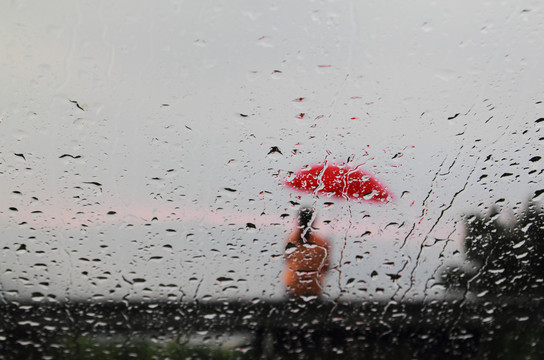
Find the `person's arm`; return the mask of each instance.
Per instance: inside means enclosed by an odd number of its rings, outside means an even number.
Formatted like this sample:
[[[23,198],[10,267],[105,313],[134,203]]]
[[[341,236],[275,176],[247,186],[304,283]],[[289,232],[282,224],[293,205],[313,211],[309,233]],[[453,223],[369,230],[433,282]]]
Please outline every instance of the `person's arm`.
[[[328,242],[326,238],[316,236],[314,241],[316,245],[317,245],[324,249],[325,253],[325,258],[323,259],[323,263],[321,269],[321,271],[325,272],[329,270],[330,264],[330,247]]]
[[[291,252],[287,251],[291,246],[296,246],[297,241],[297,237],[298,235],[296,231],[295,233],[293,233],[286,238],[284,249],[284,257],[286,260],[290,260],[288,258]]]
[[[330,247],[327,240],[325,238],[324,240],[324,246],[326,250],[326,255],[324,267],[324,272],[326,272],[329,270],[330,266]]]

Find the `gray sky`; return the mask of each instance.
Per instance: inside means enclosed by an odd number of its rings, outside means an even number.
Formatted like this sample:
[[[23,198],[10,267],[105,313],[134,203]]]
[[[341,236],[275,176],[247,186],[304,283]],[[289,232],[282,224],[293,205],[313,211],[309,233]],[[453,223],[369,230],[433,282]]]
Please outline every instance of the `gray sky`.
[[[64,298],[153,298],[282,297],[281,282],[283,240],[292,228],[291,220],[280,215],[297,211],[288,201],[295,200],[318,207],[322,231],[332,240],[335,265],[345,241],[342,273],[331,272],[327,282],[327,295],[336,299],[341,288],[356,297],[431,296],[439,290],[424,285],[442,261],[462,261],[452,254],[462,238],[461,214],[485,209],[505,197],[504,208],[516,207],[542,186],[541,163],[528,160],[542,152],[540,125],[534,121],[543,116],[544,49],[544,14],[538,1],[450,2],[219,1],[103,1],[13,1],[0,4],[0,199],[1,283],[5,297],[22,298],[38,293]],[[393,203],[381,205],[341,202],[325,208],[327,200],[294,193],[281,185],[289,172],[320,161],[344,162],[348,159],[376,175],[396,195]],[[401,272],[401,278],[393,283],[386,274]],[[283,154],[267,154],[276,145]],[[256,223],[257,229],[246,229],[246,222]],[[232,278],[232,282],[220,283],[218,277]],[[355,278],[354,286],[345,288],[349,278]]]

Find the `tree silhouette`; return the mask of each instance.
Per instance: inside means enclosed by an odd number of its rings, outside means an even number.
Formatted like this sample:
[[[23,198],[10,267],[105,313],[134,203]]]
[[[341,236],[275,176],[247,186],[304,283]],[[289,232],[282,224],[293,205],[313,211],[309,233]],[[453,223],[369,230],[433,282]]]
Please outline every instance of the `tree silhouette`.
[[[482,298],[544,298],[544,212],[535,203],[530,203],[515,224],[509,225],[498,222],[498,212],[494,208],[489,216],[472,215],[467,217],[465,221],[467,229],[464,245],[467,266],[458,267],[449,265],[441,274],[441,280],[448,290],[456,290],[464,293],[471,292]]]

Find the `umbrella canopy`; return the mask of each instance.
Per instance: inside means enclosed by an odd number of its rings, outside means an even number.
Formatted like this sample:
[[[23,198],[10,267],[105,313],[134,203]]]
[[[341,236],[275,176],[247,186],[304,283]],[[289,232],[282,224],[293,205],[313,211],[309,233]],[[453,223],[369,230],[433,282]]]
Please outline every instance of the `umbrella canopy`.
[[[353,167],[348,165],[338,165],[325,163],[312,165],[301,169],[295,172],[294,176],[285,181],[285,185],[296,190],[303,192],[314,192],[318,195],[330,196],[347,200],[352,200],[364,202],[386,202],[392,199],[392,195],[385,185],[381,184],[374,176],[360,168],[360,166]]]

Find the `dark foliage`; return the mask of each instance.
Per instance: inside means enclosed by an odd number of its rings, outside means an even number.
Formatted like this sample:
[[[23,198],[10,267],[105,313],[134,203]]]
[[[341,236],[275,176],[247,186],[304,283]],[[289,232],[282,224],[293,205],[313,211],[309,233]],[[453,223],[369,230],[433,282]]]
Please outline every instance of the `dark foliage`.
[[[520,299],[544,297],[544,212],[536,204],[531,203],[515,224],[508,225],[500,223],[497,219],[498,215],[496,211],[487,216],[472,215],[466,218],[467,235],[465,239],[464,250],[468,266],[460,267],[450,267],[442,273],[442,280],[449,290],[460,290],[464,293],[471,292],[483,298],[515,298]]]

